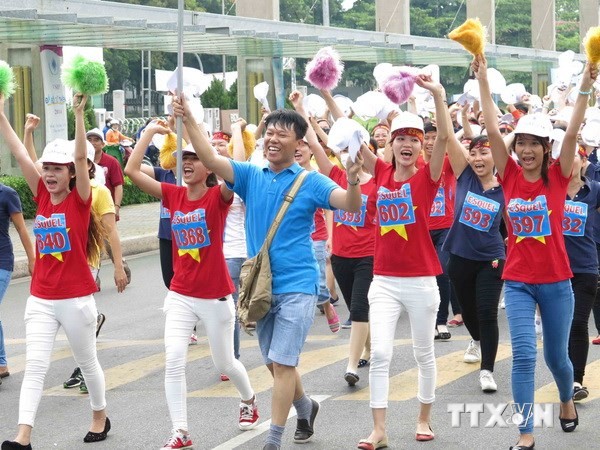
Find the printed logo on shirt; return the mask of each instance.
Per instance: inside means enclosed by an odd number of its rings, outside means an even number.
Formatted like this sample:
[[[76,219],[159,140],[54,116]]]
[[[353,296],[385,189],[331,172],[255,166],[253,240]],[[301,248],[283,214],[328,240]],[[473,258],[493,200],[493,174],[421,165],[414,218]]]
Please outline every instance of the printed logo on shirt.
[[[440,186],[438,189],[431,208],[430,215],[432,217],[436,217],[445,216],[445,190],[443,186]]]
[[[384,187],[380,187],[377,193],[377,210],[381,236],[393,230],[400,236],[408,241],[408,237],[405,226],[416,222],[414,211],[417,207],[414,207],[411,192],[411,187],[409,183],[405,183],[399,190],[391,191]]]
[[[69,229],[66,228],[66,221],[64,213],[55,213],[47,218],[41,215],[36,216],[33,225],[33,230],[36,240],[36,244],[40,255],[40,259],[49,254],[63,263],[63,253],[71,250],[70,240],[68,234]]]
[[[549,216],[552,212],[548,210],[547,200],[545,195],[541,195],[532,200],[524,200],[519,198],[511,199],[506,208],[512,227],[512,233],[517,237],[516,244],[527,238],[533,238],[545,244],[545,236],[550,236],[551,232]]]
[[[178,248],[178,255],[181,256],[187,254],[199,263],[201,259],[199,249],[210,245],[210,239],[205,218],[205,211],[202,207],[191,212],[185,214],[179,211],[175,211],[172,217],[171,222],[172,233]]]
[[[356,227],[364,227],[366,214],[368,196],[364,194],[361,194],[362,201],[360,211],[356,213],[350,213],[346,211],[338,209],[334,211],[334,215],[333,218],[334,222],[337,222],[337,226],[344,225],[350,226],[356,229]]]
[[[476,230],[484,232],[489,232],[496,216],[500,209],[500,203],[485,197],[473,193],[468,191],[463,204],[462,210],[460,215],[459,222]]]
[[[162,200],[160,203],[160,218],[162,219],[166,219],[171,217],[171,215],[170,210],[163,205]]]
[[[586,203],[568,200],[565,202],[564,213],[564,217],[562,225],[564,235],[573,236],[584,236],[586,221],[587,221],[588,207]]]

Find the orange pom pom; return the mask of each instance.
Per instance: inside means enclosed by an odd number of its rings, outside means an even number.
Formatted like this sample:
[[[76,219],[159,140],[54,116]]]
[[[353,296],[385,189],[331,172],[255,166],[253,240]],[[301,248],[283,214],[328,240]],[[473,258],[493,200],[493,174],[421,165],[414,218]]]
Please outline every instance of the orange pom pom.
[[[467,51],[475,56],[484,54],[486,39],[486,32],[479,19],[475,18],[476,19],[468,19],[460,26],[452,31],[448,36],[451,39],[461,44]]]
[[[584,39],[584,45],[588,61],[592,64],[596,64],[600,63],[600,27],[591,27],[588,31]]]
[[[249,160],[256,147],[256,139],[254,133],[247,130],[242,131],[242,137],[244,145],[246,161]],[[233,157],[233,143],[234,142],[230,141],[227,146],[228,151],[231,157]]]

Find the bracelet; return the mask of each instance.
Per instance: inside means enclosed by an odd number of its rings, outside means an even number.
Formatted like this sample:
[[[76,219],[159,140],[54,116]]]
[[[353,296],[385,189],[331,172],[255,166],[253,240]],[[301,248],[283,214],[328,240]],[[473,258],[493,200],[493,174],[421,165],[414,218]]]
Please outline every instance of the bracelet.
[[[359,184],[360,180],[358,179],[357,178],[356,182],[351,182],[347,177],[347,181],[349,185],[353,186],[357,186]]]
[[[579,94],[582,95],[587,95],[591,94],[592,91],[591,90],[587,91],[583,91],[579,90]]]

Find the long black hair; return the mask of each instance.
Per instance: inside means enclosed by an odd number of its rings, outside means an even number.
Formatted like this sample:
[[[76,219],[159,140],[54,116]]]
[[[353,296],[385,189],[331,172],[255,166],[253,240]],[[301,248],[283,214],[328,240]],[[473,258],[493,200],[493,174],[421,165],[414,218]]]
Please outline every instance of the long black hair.
[[[549,160],[551,148],[550,142],[549,138],[546,138],[534,135],[528,135],[533,137],[544,149],[543,159],[541,167],[541,177],[543,181],[544,186],[548,186],[549,180],[548,174],[549,166]],[[515,151],[515,147],[517,139],[523,134],[519,133],[520,134],[516,134],[509,148],[511,152]]]

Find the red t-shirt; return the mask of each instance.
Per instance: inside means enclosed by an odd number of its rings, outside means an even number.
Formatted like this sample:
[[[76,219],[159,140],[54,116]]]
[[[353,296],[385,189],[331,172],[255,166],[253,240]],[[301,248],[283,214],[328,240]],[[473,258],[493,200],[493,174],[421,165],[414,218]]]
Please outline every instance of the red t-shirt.
[[[105,185],[110,191],[114,202],[115,200],[115,187],[119,186],[124,184],[124,179],[122,170],[120,164],[117,159],[112,156],[102,152],[102,155],[98,163],[98,165],[102,167],[104,171],[105,179]]]
[[[229,275],[223,252],[223,237],[226,218],[231,201],[226,203],[222,198],[219,186],[210,187],[201,199],[192,201],[187,198],[187,188],[166,183],[161,183],[163,205],[171,211],[171,227],[173,247],[173,268],[174,274],[169,289],[180,294],[202,299],[216,299],[231,294],[235,289]]]
[[[433,276],[441,274],[442,270],[427,227],[429,214],[439,183],[432,181],[428,163],[408,180],[401,182],[394,181],[395,167],[378,159],[375,168],[375,182],[378,186],[377,199],[378,227],[375,240],[374,274],[379,275],[404,277]]]
[[[435,230],[451,228],[454,218],[454,205],[456,193],[456,180],[448,156],[445,156],[439,187],[430,212],[429,225],[429,230]]]
[[[529,182],[522,176],[522,169],[512,158],[508,158],[503,178],[498,177],[503,189],[506,206],[508,237],[507,256],[502,279],[534,284],[559,282],[572,277],[562,231],[562,223],[564,215],[564,207],[569,179],[563,177],[559,163],[555,163],[550,166],[548,173],[549,181],[546,187],[541,178],[535,182]]]
[[[328,238],[328,233],[326,225],[326,221],[324,211],[322,208],[318,208],[315,213],[314,218],[315,231],[311,235],[311,239],[314,241],[326,241]]]
[[[348,213],[342,210],[334,211],[334,218],[332,244],[332,254],[347,258],[360,258],[374,255],[375,232],[378,228],[376,220],[376,197],[377,187],[372,177],[367,183],[360,185],[361,192],[363,200],[360,213]],[[329,174],[331,179],[344,189],[348,187],[346,172],[335,165]]]
[[[91,192],[87,202],[83,202],[75,187],[59,205],[52,205],[50,195],[43,181],[39,179],[37,193],[33,200],[38,204],[33,229],[36,240],[36,261],[30,289],[31,294],[37,297],[49,300],[58,300],[75,298],[90,295],[98,290],[90,271],[87,260],[87,253],[88,231],[92,199]]]

